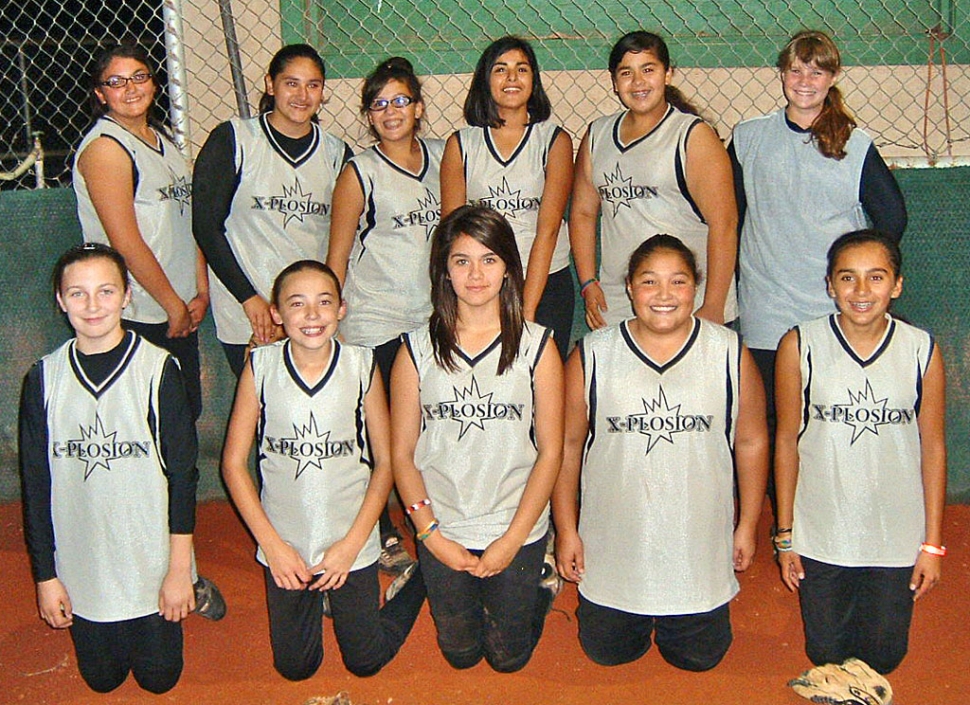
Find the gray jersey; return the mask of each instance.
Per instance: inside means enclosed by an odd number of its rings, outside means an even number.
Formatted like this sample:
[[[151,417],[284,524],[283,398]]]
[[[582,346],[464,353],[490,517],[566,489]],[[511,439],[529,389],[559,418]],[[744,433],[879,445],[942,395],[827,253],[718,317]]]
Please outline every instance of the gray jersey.
[[[77,199],[78,214],[85,240],[110,244],[106,233],[89,195],[87,183],[77,167],[77,161],[91,142],[100,137],[107,137],[118,143],[132,159],[134,185],[134,208],[139,231],[179,298],[187,303],[197,295],[196,264],[196,248],[191,225],[191,178],[185,159],[172,142],[156,132],[158,147],[151,147],[107,116],[98,120],[79,145],[73,171],[73,183]],[[126,319],[144,323],[165,323],[168,319],[167,313],[133,276],[131,283],[132,295],[131,302],[124,315]]]
[[[304,154],[294,160],[276,142],[264,115],[247,120],[234,119],[230,121],[235,135],[235,164],[238,184],[229,214],[225,222],[227,239],[241,268],[260,296],[269,301],[273,281],[280,271],[293,262],[302,259],[325,260],[328,246],[333,186],[347,149],[344,142],[325,132],[315,123],[311,125],[315,137]],[[252,328],[241,306],[213,273],[210,277],[212,308],[219,340],[229,344],[247,344],[251,337]]]
[[[918,424],[923,378],[929,365],[934,344],[930,334],[890,317],[884,339],[868,359],[860,358],[842,334],[836,313],[798,326],[803,408],[798,441],[799,471],[794,505],[793,546],[798,553],[826,563],[843,566],[907,567],[914,565],[925,530],[920,438]]]
[[[344,295],[349,308],[340,329],[346,341],[361,345],[376,346],[426,324],[431,311],[428,265],[431,246],[431,237],[440,218],[440,165],[444,144],[441,140],[419,140],[423,156],[422,168],[415,175],[390,161],[375,145],[349,161],[356,175],[364,196],[364,204],[348,265]]]
[[[791,129],[783,109],[772,114],[743,121],[735,127],[732,143],[742,169],[747,205],[739,245],[739,267],[740,327],[750,348],[775,350],[782,335],[795,324],[831,313],[834,308],[825,288],[826,252],[833,241],[841,235],[867,226],[859,194],[862,169],[872,140],[861,129],[854,129],[846,146],[847,156],[840,160],[823,157],[807,132]]]
[[[307,565],[312,567],[322,560],[327,548],[347,534],[359,512],[370,481],[370,461],[365,431],[364,398],[371,382],[373,359],[369,350],[333,340],[330,364],[320,380],[311,387],[300,375],[290,355],[290,343],[286,341],[256,348],[252,353],[255,388],[260,407],[257,435],[259,472],[262,480],[261,503],[274,528],[282,539],[296,549]],[[375,563],[380,551],[376,524],[352,567],[354,571]],[[257,550],[257,560],[268,566],[261,547]]]
[[[585,547],[585,574],[579,588],[583,596],[597,604],[633,613],[658,616],[707,612],[729,601],[739,590],[733,569],[734,470],[732,453],[740,390],[740,342],[736,332],[696,318],[692,333],[680,351],[664,365],[656,364],[637,344],[625,323],[594,332],[580,342],[590,423],[581,478],[581,508],[579,531]]]
[[[55,557],[57,574],[69,593],[75,614],[94,622],[112,622],[137,618],[158,612],[159,591],[169,566],[168,486],[158,446],[158,391],[168,354],[135,335],[116,369],[98,386],[90,382],[78,361],[73,339],[43,359],[43,388],[49,435],[48,455],[51,475],[51,507],[56,550]]]
[[[493,208],[507,218],[513,229],[522,262],[523,272],[527,270],[531,250],[535,239],[538,215],[546,180],[546,172],[549,153],[561,127],[547,121],[527,126],[520,142],[506,161],[492,142],[490,128],[466,127],[457,133],[463,160],[467,199],[469,203]],[[550,265],[549,273],[557,272],[569,266],[569,242],[567,226],[563,221]]]
[[[517,509],[538,454],[535,442],[533,385],[536,365],[550,337],[548,329],[526,322],[516,362],[502,376],[496,374],[502,347],[498,338],[473,359],[461,353],[457,356],[458,372],[448,372],[436,363],[427,327],[406,335],[405,343],[418,372],[420,389],[421,431],[415,452],[415,465],[421,473],[443,535],[470,549],[484,549],[507,530]],[[544,510],[526,540],[526,545],[542,538],[548,529],[548,511]]]
[[[687,188],[686,177],[687,140],[693,128],[703,121],[696,116],[684,113],[671,106],[662,120],[648,133],[628,144],[620,141],[620,125],[627,111],[599,118],[591,124],[589,131],[592,181],[601,201],[601,259],[599,279],[608,307],[605,317],[610,325],[630,317],[632,308],[624,285],[630,256],[643,241],[656,234],[663,233],[678,237],[693,251],[702,274],[707,275],[708,227]],[[736,293],[732,283],[725,303],[724,318],[729,322],[737,316]],[[703,280],[696,291],[695,307],[701,307],[705,289]]]

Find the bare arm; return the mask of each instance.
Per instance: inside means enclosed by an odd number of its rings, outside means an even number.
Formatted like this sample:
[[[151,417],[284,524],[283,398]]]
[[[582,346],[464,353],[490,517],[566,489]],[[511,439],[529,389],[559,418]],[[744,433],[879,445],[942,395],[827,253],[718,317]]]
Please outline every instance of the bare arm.
[[[204,318],[210,302],[209,284],[208,277],[208,269],[206,260],[200,249],[196,246],[196,285],[197,295],[187,304],[192,324],[192,331],[197,330]]]
[[[565,131],[559,130],[550,151],[546,167],[545,180],[537,221],[535,237],[527,265],[524,293],[524,314],[526,319],[532,321],[546,285],[553,255],[557,245],[563,216],[569,197],[573,179],[573,163],[572,140]]]
[[[561,468],[552,495],[552,512],[556,527],[556,549],[557,569],[564,579],[577,583],[581,581],[584,571],[584,547],[578,533],[578,500],[583,448],[588,434],[588,410],[585,397],[584,376],[580,352],[578,346],[570,355],[565,367],[565,416],[563,454]]]
[[[790,529],[793,525],[793,509],[799,469],[798,449],[797,445],[801,414],[801,377],[797,331],[788,332],[782,339],[777,352],[775,366],[775,401],[777,418],[774,466],[777,509],[776,521],[779,527]],[[782,580],[789,589],[797,590],[804,573],[800,558],[793,550],[778,553]]]
[[[233,502],[247,526],[264,552],[276,585],[282,589],[296,590],[305,588],[312,577],[303,559],[293,547],[283,541],[271,523],[262,506],[254,483],[249,473],[248,461],[258,421],[259,407],[251,365],[246,365],[240,377],[235,400],[229,422],[222,458],[222,473]]]
[[[406,345],[401,345],[392,370],[391,417],[391,450],[394,479],[402,503],[406,506],[411,506],[429,497],[421,474],[414,462],[414,455],[420,432],[421,417],[418,374]],[[434,531],[424,542],[427,549],[440,561],[455,571],[471,571],[478,565],[479,559],[458,543],[442,536],[441,531]],[[434,504],[422,507],[410,516],[415,528],[420,532],[430,525],[434,517]]]
[[[688,189],[708,227],[706,287],[703,304],[697,312],[699,316],[718,323],[724,323],[724,305],[734,277],[738,246],[738,218],[732,167],[726,150],[712,128],[705,123],[700,123],[694,127],[687,141],[686,177]]]
[[[124,258],[132,275],[138,282],[166,312],[169,324],[168,337],[183,337],[191,333],[192,323],[186,302],[181,300],[139,230],[134,205],[134,186],[131,157],[116,141],[106,137],[96,139],[79,155],[77,165],[88,187],[89,195],[110,243]]]
[[[359,222],[360,216],[364,208],[364,194],[356,171],[350,163],[344,166],[335,184],[332,199],[333,208],[331,217],[329,246],[326,263],[334,272],[340,281],[341,287],[345,285],[347,268]]]
[[[735,454],[739,499],[739,516],[734,538],[734,569],[740,571],[746,570],[750,565],[756,550],[756,529],[764,502],[769,464],[769,448],[764,389],[758,369],[750,352],[742,346],[739,409],[735,442]]]
[[[588,129],[581,142],[576,160],[570,210],[569,229],[570,242],[579,282],[581,284],[596,278],[596,228],[601,206],[600,196],[592,182],[592,160],[590,150],[590,134]],[[607,309],[605,297],[598,283],[593,283],[581,292],[586,310],[586,322],[592,330],[607,325],[601,313]]]
[[[312,574],[322,573],[321,577],[311,585],[311,589],[337,589],[343,586],[355,560],[366,543],[386,503],[393,481],[390,458],[390,420],[383,383],[378,369],[375,364],[369,388],[364,399],[364,408],[369,445],[374,465],[364,499],[352,525],[344,537],[327,548],[323,559],[319,565],[309,568]]]
[[[946,494],[947,464],[945,437],[945,376],[943,363],[939,348],[935,347],[923,381],[923,394],[918,422],[921,448],[921,467],[925,512],[925,542],[935,546],[942,546],[943,519]],[[911,581],[911,588],[914,592],[914,601],[920,598],[932,589],[941,577],[942,557],[920,552]]]
[[[489,545],[481,557],[478,569],[471,572],[478,577],[487,577],[497,574],[507,567],[526,540],[548,503],[561,466],[563,439],[563,371],[558,352],[551,339],[546,344],[535,370],[534,380],[535,396],[535,424],[538,453],[524,491],[510,525],[504,534]]]
[[[447,140],[440,168],[441,210],[440,214],[442,219],[461,206],[467,204],[467,194],[463,161],[459,141],[458,134],[454,134]]]

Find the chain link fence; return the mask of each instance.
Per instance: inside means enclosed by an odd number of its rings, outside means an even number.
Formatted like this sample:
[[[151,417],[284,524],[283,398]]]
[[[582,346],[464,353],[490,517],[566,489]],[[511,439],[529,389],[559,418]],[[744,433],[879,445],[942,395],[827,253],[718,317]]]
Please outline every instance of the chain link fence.
[[[119,0],[110,4],[74,0],[23,0],[3,4],[0,16],[0,169],[10,172],[29,159],[37,135],[43,146],[44,183],[48,186],[69,184],[72,152],[88,124],[86,76],[93,57],[104,45],[132,37],[148,48],[163,87],[158,105],[167,114],[172,103],[187,103],[176,127],[190,157],[217,123],[256,105],[270,57],[281,44],[303,40],[319,48],[328,64],[328,100],[321,117],[329,130],[362,148],[369,141],[358,111],[360,80],[385,56],[404,55],[426,76],[427,135],[444,138],[461,123],[461,107],[476,59],[489,40],[510,32],[531,39],[536,49],[557,120],[578,140],[590,119],[619,109],[605,67],[610,45],[622,33],[638,27],[658,32],[667,39],[677,69],[674,81],[725,138],[740,119],[772,110],[781,104],[781,87],[773,66],[778,50],[795,31],[804,26],[829,30],[841,48],[846,69],[840,83],[850,108],[890,160],[902,164],[968,163],[970,152],[970,14],[957,11],[955,0],[879,0],[874,2],[713,0],[637,2],[522,0],[498,3],[457,0]],[[7,172],[0,188],[34,188],[39,181],[36,165],[17,178]],[[169,77],[173,56],[185,73]]]

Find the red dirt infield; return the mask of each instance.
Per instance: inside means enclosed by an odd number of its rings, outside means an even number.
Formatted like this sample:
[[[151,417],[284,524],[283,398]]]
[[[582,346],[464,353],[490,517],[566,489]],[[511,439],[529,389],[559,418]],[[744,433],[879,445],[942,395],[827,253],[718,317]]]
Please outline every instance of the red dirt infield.
[[[734,642],[723,663],[708,673],[681,672],[665,663],[655,649],[633,664],[612,668],[598,667],[584,656],[577,640],[575,586],[567,586],[557,599],[531,663],[516,674],[496,674],[484,663],[466,671],[454,671],[438,652],[432,620],[426,605],[411,635],[394,661],[374,677],[360,680],[342,667],[330,624],[325,625],[325,659],[320,671],[310,680],[294,684],[277,675],[272,666],[261,572],[254,559],[254,544],[226,501],[199,504],[196,549],[200,571],[220,585],[229,605],[227,617],[217,624],[192,616],[185,623],[185,668],[178,686],[160,697],[141,691],[131,678],[113,693],[102,695],[90,691],[78,675],[69,634],[52,630],[39,620],[23,541],[20,504],[0,505],[0,671],[0,703],[54,704],[165,703],[302,705],[311,697],[347,692],[355,705],[460,705],[478,703],[596,705],[705,705],[709,704],[794,705],[809,703],[785,687],[788,680],[811,666],[804,654],[797,599],[782,586],[768,548],[768,514],[761,517],[760,550],[751,569],[739,576],[742,590],[731,606]],[[944,531],[949,551],[941,584],[916,607],[907,659],[889,678],[895,692],[895,705],[967,705],[970,695],[970,506],[949,506]]]

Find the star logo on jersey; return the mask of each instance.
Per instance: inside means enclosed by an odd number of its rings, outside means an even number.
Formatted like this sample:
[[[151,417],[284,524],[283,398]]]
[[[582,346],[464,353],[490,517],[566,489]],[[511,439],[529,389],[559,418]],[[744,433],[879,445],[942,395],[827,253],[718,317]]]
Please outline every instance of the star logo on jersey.
[[[297,464],[294,480],[299,479],[303,473],[312,467],[322,471],[324,461],[332,458],[348,456],[354,454],[354,442],[350,440],[331,440],[331,430],[321,431],[314,414],[310,412],[308,422],[304,425],[293,424],[294,436],[275,438],[265,437],[265,451],[290,458]]]
[[[453,386],[454,400],[423,404],[423,413],[425,420],[432,421],[449,419],[460,423],[459,439],[460,441],[472,427],[484,431],[486,421],[500,420],[511,421],[522,421],[524,406],[520,404],[511,404],[492,401],[493,393],[481,394],[477,380],[473,374],[470,384],[462,390]]]
[[[83,479],[86,481],[96,469],[101,468],[110,472],[112,461],[131,458],[146,458],[151,454],[151,441],[117,441],[117,432],[107,432],[100,416],[96,414],[94,423],[90,426],[79,425],[80,438],[67,440],[63,442],[53,441],[51,446],[52,456],[56,459],[68,458],[83,462],[85,467]]]
[[[630,414],[623,416],[606,416],[608,433],[638,433],[645,436],[647,444],[645,455],[649,454],[661,440],[674,445],[674,434],[688,432],[711,432],[713,417],[709,415],[685,414],[681,412],[682,404],[671,405],[667,400],[664,389],[660,386],[656,399],[650,400],[641,398],[644,413]]]
[[[867,378],[865,388],[862,392],[847,391],[850,403],[827,405],[814,403],[812,414],[813,420],[841,423],[851,426],[853,430],[850,444],[854,444],[866,431],[878,437],[880,425],[901,425],[913,423],[916,418],[915,409],[888,408],[888,398],[878,399]]]
[[[473,205],[487,207],[499,212],[507,218],[514,217],[518,212],[531,211],[538,211],[541,201],[539,197],[521,197],[521,189],[513,191],[508,182],[507,177],[503,177],[501,186],[497,188],[489,187],[490,196],[469,201]]]
[[[430,189],[426,189],[426,199],[416,198],[416,208],[404,213],[390,216],[394,229],[425,226],[426,241],[429,239],[440,218],[440,200]]]
[[[304,192],[299,178],[295,178],[293,187],[282,186],[282,195],[268,196],[253,195],[252,210],[262,210],[279,212],[283,217],[282,227],[286,228],[291,221],[296,220],[302,223],[307,216],[327,216],[330,208],[329,204],[313,200],[313,192]]]
[[[632,208],[631,204],[632,200],[655,198],[658,194],[658,188],[633,184],[632,177],[624,177],[619,163],[613,172],[604,174],[604,185],[597,188],[601,201],[612,204],[613,208],[613,216],[615,217],[621,207]]]
[[[159,188],[160,198],[161,201],[172,200],[178,202],[180,215],[185,215],[187,207],[189,209],[192,192],[192,183],[184,176],[177,176],[170,167],[169,171],[171,175],[172,179],[169,185],[163,188]]]

